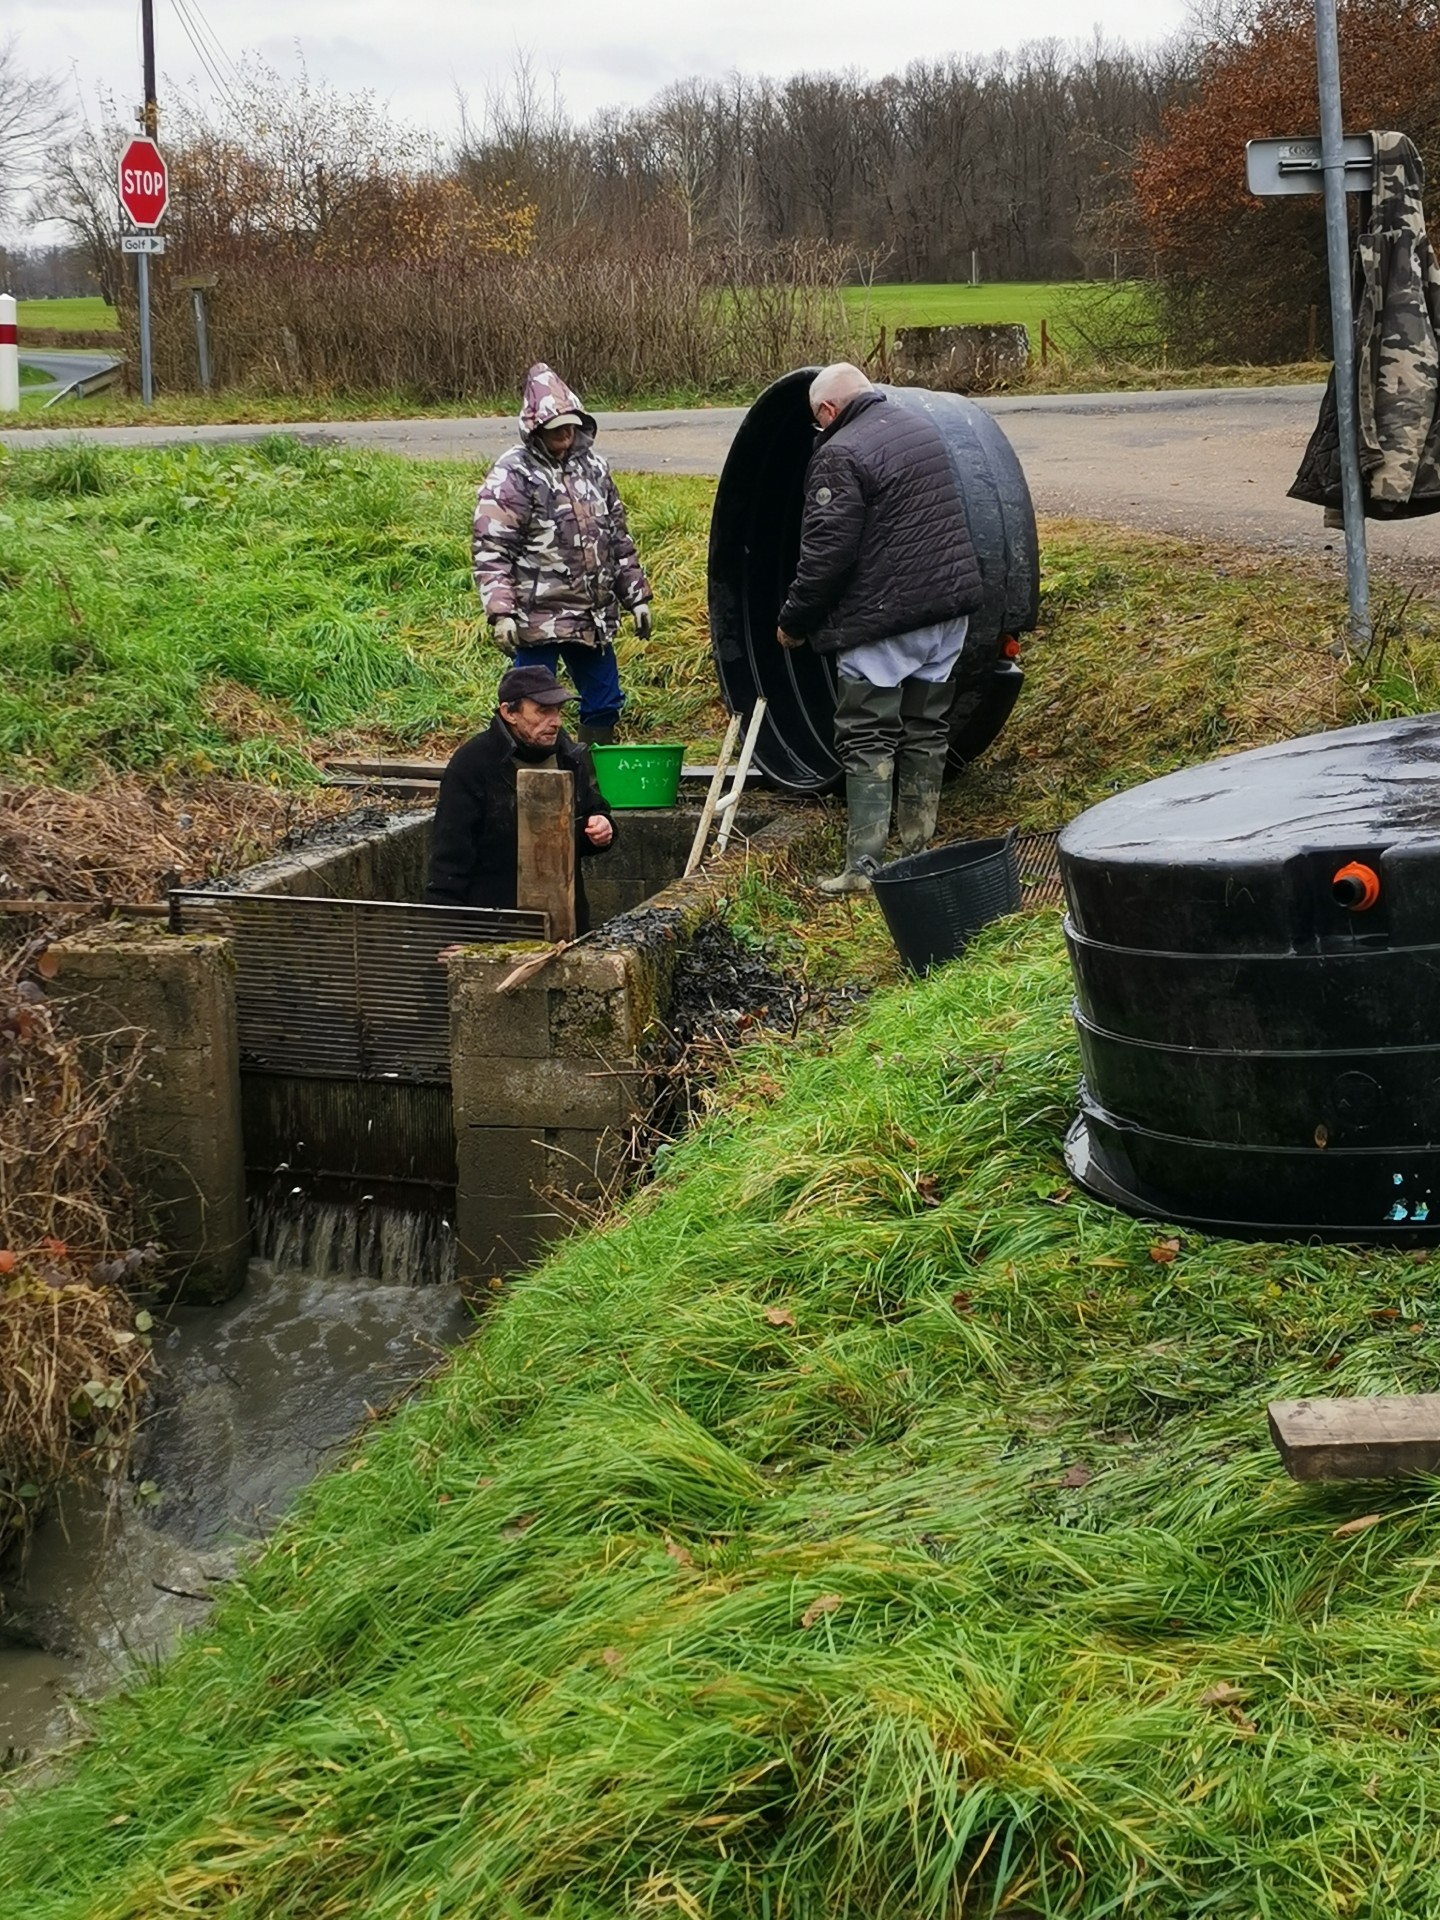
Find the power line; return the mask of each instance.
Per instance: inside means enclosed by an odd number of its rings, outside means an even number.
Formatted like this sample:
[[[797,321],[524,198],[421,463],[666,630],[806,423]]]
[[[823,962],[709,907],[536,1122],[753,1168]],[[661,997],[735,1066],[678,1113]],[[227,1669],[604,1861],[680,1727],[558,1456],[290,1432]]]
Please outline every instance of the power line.
[[[238,102],[227,80],[218,70],[200,34],[189,17],[185,0],[171,0],[173,11],[213,87],[238,112]]]

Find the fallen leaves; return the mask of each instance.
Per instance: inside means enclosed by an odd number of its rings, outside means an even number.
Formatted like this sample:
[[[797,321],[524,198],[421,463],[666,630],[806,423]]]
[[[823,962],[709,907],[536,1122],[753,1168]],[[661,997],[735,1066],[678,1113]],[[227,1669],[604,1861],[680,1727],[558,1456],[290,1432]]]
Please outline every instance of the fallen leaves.
[[[782,1307],[773,1306],[765,1309],[764,1316],[767,1323],[775,1327],[785,1327],[796,1330],[797,1324],[796,1319],[792,1311]]]
[[[1087,1486],[1093,1478],[1092,1471],[1084,1463],[1076,1462],[1069,1467],[1058,1483],[1062,1488],[1078,1489]]]
[[[801,1627],[807,1630],[814,1626],[820,1619],[837,1611],[843,1603],[843,1598],[839,1594],[829,1593],[820,1596],[809,1605],[801,1617]]]
[[[930,1173],[917,1175],[915,1182],[916,1191],[923,1205],[930,1207],[938,1207],[942,1202],[938,1176]]]
[[[678,1567],[689,1568],[694,1566],[694,1558],[690,1551],[681,1544],[666,1536],[665,1541],[665,1552]]]
[[[1338,1539],[1358,1534],[1382,1522],[1385,1516],[1379,1513],[1370,1513],[1352,1519],[1334,1528],[1332,1536]]]
[[[1156,1263],[1167,1264],[1175,1260],[1181,1248],[1181,1241],[1177,1238],[1167,1238],[1151,1245],[1149,1249],[1150,1258]]]

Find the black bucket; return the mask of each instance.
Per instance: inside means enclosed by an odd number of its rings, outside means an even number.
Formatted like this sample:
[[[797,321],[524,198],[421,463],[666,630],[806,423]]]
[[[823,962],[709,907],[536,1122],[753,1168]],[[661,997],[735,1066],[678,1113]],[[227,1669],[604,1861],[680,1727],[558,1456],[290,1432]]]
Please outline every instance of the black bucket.
[[[896,860],[875,870],[871,876],[873,891],[904,965],[918,975],[960,955],[973,935],[991,921],[1021,908],[1021,892],[1013,829],[1003,836],[960,842]]]
[[[727,455],[715,498],[708,557],[708,613],[717,677],[729,712],[750,713],[759,694],[768,702],[753,764],[774,785],[800,792],[824,792],[839,786],[844,774],[832,742],[836,691],[834,660],[806,648],[782,650],[774,639],[778,615],[798,558],[806,470],[816,440],[807,396],[816,368],[787,373],[763,393],[749,410]],[[1023,684],[1023,671],[1003,651],[1005,639],[1034,629],[1038,615],[1039,554],[1034,512],[1020,462],[996,421],[963,395],[900,387],[883,389],[894,408],[927,413],[941,433],[961,487],[982,576],[983,604],[972,614],[964,649],[953,674],[957,694],[950,721],[950,766],[961,769],[984,752],[1003,729]]]

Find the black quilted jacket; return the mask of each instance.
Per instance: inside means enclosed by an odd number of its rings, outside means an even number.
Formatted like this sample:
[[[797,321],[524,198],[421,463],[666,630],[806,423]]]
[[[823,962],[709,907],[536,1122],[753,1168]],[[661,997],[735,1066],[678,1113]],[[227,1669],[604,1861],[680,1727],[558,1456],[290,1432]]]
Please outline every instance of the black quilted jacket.
[[[888,405],[884,392],[859,394],[820,437],[808,467],[799,561],[777,624],[787,633],[806,638],[819,653],[843,650],[974,611],[982,600],[982,581],[960,490],[942,434],[926,412]]]
[[[516,905],[518,841],[515,740],[497,711],[485,733],[474,736],[455,751],[442,776],[432,831],[426,898],[430,903],[513,909]],[[576,848],[582,859],[601,852],[584,837],[584,823],[591,814],[613,815],[596,788],[586,759],[562,730],[555,749],[555,762],[574,776]],[[589,930],[588,906],[578,859],[575,868],[577,933]]]

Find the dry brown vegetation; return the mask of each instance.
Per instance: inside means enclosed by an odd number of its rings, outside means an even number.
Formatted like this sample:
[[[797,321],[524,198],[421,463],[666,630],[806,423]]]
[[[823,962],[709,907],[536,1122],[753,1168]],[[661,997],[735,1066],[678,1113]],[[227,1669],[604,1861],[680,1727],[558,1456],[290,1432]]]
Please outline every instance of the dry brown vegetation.
[[[355,804],[349,791],[315,788],[296,792],[237,780],[219,779],[179,786],[107,774],[83,791],[36,785],[0,787],[0,899],[75,902],[151,902],[161,900],[170,874],[189,885],[254,862],[276,851],[287,836]],[[0,922],[0,948],[6,939]]]
[[[123,1461],[149,1376],[148,1320],[131,1295],[156,1257],[153,1247],[139,1245],[131,1193],[109,1158],[110,1131],[141,1060],[141,1035],[120,1031],[88,1047],[83,1061],[47,999],[44,982],[54,969],[46,935],[28,939],[0,968],[0,1541],[21,1522],[50,1482],[87,1464],[112,1473]]]

